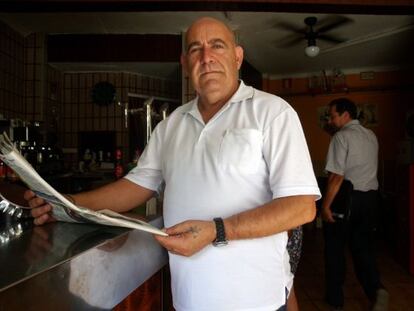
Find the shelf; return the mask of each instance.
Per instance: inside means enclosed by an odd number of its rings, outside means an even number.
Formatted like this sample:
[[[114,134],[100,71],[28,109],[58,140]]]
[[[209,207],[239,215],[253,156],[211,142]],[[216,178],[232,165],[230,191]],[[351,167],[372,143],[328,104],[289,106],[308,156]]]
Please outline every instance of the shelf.
[[[406,84],[408,85],[385,86],[363,87],[351,87],[346,90],[338,91],[314,92],[309,91],[305,92],[285,92],[277,93],[277,95],[283,97],[283,96],[287,97],[300,96],[313,96],[311,97],[320,96],[326,96],[338,94],[360,93],[361,92],[393,92],[397,91],[402,92],[414,92],[414,84]]]

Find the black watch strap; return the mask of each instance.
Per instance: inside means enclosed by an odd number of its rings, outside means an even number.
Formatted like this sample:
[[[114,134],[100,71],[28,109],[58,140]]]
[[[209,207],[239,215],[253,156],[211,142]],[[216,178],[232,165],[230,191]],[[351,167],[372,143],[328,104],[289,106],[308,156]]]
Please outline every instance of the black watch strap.
[[[216,246],[223,246],[228,244],[228,242],[226,238],[224,223],[222,218],[215,218],[212,220],[214,220],[216,228],[216,238],[213,242],[213,245]]]

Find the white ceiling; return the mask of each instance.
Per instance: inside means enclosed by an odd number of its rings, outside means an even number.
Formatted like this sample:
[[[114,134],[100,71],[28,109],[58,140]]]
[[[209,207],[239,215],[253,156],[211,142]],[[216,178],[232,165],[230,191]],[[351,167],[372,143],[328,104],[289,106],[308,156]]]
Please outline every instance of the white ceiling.
[[[240,42],[245,51],[245,59],[263,74],[275,77],[288,77],[304,75],[314,72],[338,68],[345,72],[413,67],[412,49],[414,48],[414,17],[399,15],[343,15],[353,21],[332,30],[328,33],[348,40],[338,44],[328,44],[322,41],[316,41],[321,49],[321,54],[314,58],[305,57],[304,50],[306,40],[290,48],[277,47],[278,42],[290,35],[290,32],[277,27],[278,23],[289,23],[301,28],[306,27],[303,21],[306,16],[316,16],[319,20],[336,17],[331,14],[281,13],[253,12],[104,12],[100,13],[0,13],[0,19],[22,34],[27,35],[33,32],[44,32],[50,34],[181,34],[196,17],[210,15],[226,21],[236,31]],[[149,63],[99,64],[53,64],[64,71],[93,71],[97,70],[138,72],[149,75],[164,77],[178,77],[179,70],[178,63]]]

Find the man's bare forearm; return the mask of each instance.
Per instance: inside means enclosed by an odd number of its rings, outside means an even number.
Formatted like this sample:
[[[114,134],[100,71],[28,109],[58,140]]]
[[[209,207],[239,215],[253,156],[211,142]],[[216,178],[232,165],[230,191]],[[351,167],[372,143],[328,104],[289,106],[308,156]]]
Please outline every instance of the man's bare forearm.
[[[313,220],[316,214],[315,195],[304,195],[302,196],[294,196],[275,199],[264,205],[241,213],[230,217],[224,220],[227,238],[231,240],[255,238],[267,236],[288,230]]]
[[[122,179],[94,190],[80,193],[71,196],[75,202],[76,205],[85,207],[94,210],[109,209],[118,212],[126,212],[136,207],[150,199],[154,195],[153,191],[138,185],[126,179],[122,178]]]

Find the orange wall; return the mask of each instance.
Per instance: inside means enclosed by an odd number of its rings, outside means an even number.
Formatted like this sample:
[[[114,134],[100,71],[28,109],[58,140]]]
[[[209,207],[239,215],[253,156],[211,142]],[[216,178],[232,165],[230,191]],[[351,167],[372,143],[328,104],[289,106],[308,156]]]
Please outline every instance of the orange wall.
[[[290,79],[290,88],[283,88],[283,80],[264,80],[264,90],[282,97],[288,101],[298,113],[302,123],[308,143],[316,174],[319,175],[323,174],[323,169],[330,138],[319,126],[317,108],[326,106],[331,100],[341,97],[348,97],[357,104],[377,104],[378,125],[370,128],[377,134],[380,146],[380,166],[392,166],[396,160],[398,148],[398,142],[405,138],[405,120],[407,112],[414,107],[414,87],[409,88],[412,82],[408,81],[403,73],[395,72],[375,73],[375,80],[361,80],[359,74],[350,75],[346,76],[347,92],[311,94],[308,88],[308,79]]]

